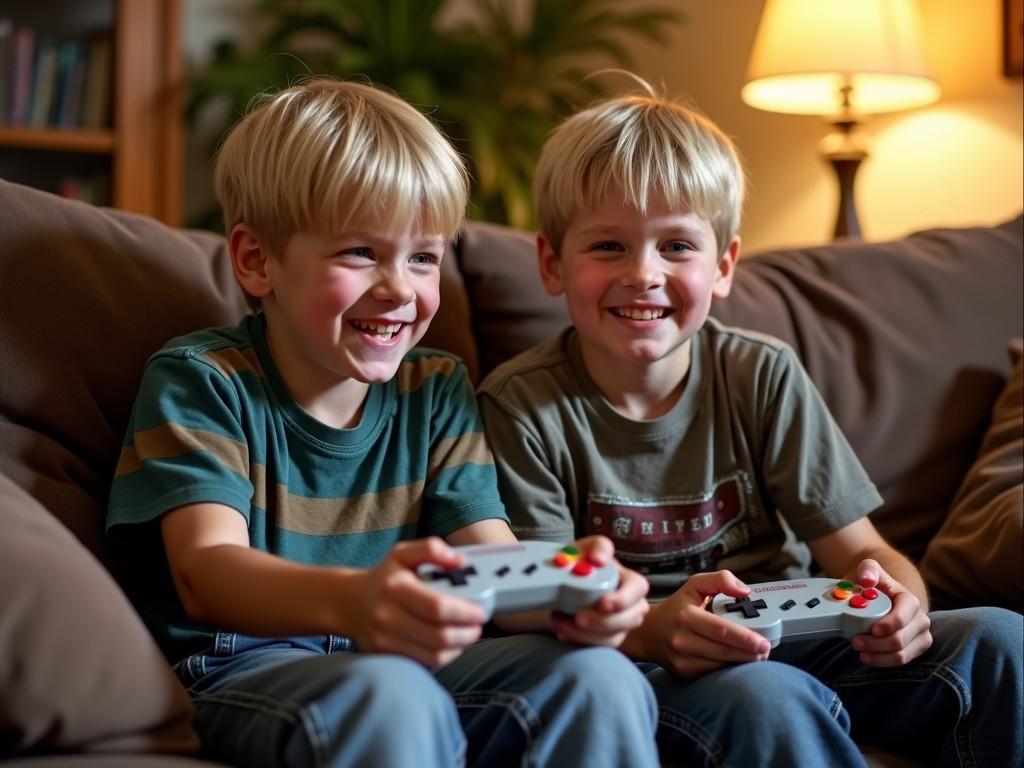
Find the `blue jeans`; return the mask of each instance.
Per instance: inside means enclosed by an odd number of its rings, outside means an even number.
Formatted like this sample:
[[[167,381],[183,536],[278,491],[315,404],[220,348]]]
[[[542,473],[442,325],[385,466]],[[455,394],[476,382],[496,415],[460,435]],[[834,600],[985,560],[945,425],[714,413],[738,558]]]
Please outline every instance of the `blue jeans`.
[[[462,765],[655,766],[658,762],[655,740],[657,709],[652,690],[633,664],[615,649],[571,647],[545,635],[523,635],[481,640],[450,664],[433,672],[402,656],[358,653],[345,638],[331,637],[261,640],[223,633],[209,652],[184,659],[175,668],[193,697],[195,725],[207,757],[234,765],[300,768],[307,766],[407,766],[449,768]]]
[[[863,666],[847,640],[837,639],[788,643],[773,649],[769,661],[727,667],[693,681],[684,681],[654,664],[639,664],[656,690],[660,711],[658,742],[664,764],[671,766],[865,766],[857,744],[871,745],[931,766],[961,766],[965,768],[1020,767],[1022,763],[1024,616],[994,607],[931,613],[934,644],[926,653],[903,667],[888,669]]]

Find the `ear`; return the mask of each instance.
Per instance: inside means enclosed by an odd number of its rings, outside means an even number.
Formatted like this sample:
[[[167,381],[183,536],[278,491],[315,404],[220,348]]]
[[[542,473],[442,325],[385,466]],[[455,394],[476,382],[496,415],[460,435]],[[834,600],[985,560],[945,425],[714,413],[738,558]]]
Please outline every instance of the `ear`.
[[[542,282],[549,295],[557,296],[563,293],[561,273],[561,262],[551,243],[543,233],[537,235],[537,244],[538,264]]]
[[[737,234],[732,240],[726,250],[720,257],[716,268],[717,272],[713,283],[712,294],[715,298],[724,298],[729,295],[739,256],[741,243],[741,238]]]
[[[261,299],[271,293],[272,285],[267,266],[270,256],[269,251],[264,248],[258,235],[248,225],[240,223],[235,226],[229,234],[228,241],[233,271],[237,281],[245,291],[253,296]]]

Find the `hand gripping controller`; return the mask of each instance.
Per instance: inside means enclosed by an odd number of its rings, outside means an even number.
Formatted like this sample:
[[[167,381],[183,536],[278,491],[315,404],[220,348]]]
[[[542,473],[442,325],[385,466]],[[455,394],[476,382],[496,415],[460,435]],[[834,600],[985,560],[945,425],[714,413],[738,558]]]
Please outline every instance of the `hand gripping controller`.
[[[751,629],[768,639],[773,648],[784,642],[840,636],[848,638],[869,632],[871,625],[891,611],[891,599],[878,589],[856,586],[850,582],[824,578],[801,579],[752,584],[750,594],[741,600],[721,593],[712,600],[711,609],[713,613]]]
[[[420,580],[433,589],[469,600],[483,606],[488,620],[495,613],[543,609],[551,609],[567,613],[574,613],[597,602],[601,596],[616,589],[619,582],[618,570],[612,561],[598,568],[582,556],[578,547],[539,541],[521,541],[516,543],[469,545],[454,548],[465,556],[464,566],[452,569],[443,569],[433,564],[423,564],[416,570]]]

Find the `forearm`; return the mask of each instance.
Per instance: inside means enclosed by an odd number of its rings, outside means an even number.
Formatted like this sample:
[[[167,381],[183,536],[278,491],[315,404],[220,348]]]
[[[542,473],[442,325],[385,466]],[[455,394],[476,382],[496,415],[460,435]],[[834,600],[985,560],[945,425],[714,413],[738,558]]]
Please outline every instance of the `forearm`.
[[[294,563],[264,552],[231,544],[225,544],[196,551],[176,576],[179,595],[188,614],[199,621],[229,630],[256,636],[295,636],[321,634],[350,634],[351,620],[350,602],[342,596],[358,594],[358,582],[363,572],[351,569],[318,567]]]

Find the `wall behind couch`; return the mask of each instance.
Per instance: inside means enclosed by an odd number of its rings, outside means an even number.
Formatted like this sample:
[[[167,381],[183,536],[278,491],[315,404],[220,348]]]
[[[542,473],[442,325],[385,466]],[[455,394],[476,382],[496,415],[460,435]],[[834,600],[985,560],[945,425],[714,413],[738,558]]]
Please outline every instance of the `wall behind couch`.
[[[857,202],[866,239],[890,239],[927,226],[988,224],[1000,221],[1024,209],[1024,122],[1021,78],[1007,79],[1002,74],[1002,0],[920,0],[930,66],[944,93],[940,101],[928,108],[875,118],[865,126],[873,153],[858,173]],[[738,96],[764,0],[665,0],[681,8],[687,18],[666,46],[633,47],[639,75],[689,97],[738,141],[749,173],[750,187],[743,228],[745,251],[822,242],[831,236],[838,193],[832,170],[817,157],[815,146],[828,128],[819,118],[761,112],[743,104]],[[201,66],[217,36],[230,35],[244,41],[244,9],[251,6],[250,0],[183,0],[183,35],[187,67]],[[210,200],[208,164],[204,145],[189,135],[185,209],[188,216],[204,209]]]

